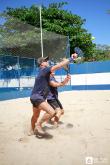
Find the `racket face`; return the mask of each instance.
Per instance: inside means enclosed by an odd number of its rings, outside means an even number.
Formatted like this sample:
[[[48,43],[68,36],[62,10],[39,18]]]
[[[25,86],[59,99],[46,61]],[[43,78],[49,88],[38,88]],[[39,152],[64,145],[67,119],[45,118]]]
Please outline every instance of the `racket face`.
[[[75,47],[74,50],[76,54],[78,54],[79,57],[83,57],[84,53],[83,52],[79,47]]]

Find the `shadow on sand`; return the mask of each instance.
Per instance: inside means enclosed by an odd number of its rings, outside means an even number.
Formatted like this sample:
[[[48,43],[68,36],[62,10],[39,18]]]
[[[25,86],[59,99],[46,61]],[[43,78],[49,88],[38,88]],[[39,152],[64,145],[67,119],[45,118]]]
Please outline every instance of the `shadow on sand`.
[[[44,139],[48,140],[53,138],[53,135],[49,134],[50,133],[45,132],[45,134],[36,134],[36,138],[40,139]]]

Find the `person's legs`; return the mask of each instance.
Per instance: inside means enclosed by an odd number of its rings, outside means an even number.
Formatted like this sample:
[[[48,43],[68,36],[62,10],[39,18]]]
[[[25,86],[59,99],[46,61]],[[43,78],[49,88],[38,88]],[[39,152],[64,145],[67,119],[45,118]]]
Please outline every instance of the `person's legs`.
[[[31,124],[28,134],[28,136],[34,135],[35,124],[37,121],[39,117],[40,113],[40,109],[38,109],[37,106],[36,108],[34,104],[32,109],[33,111],[33,113],[31,119]]]
[[[40,103],[38,107],[40,109],[41,109],[47,113],[44,113],[44,114],[40,120],[36,123],[34,131],[36,135],[36,133],[44,134],[45,133],[42,129],[42,124],[47,121],[55,115],[55,112],[53,108],[45,101],[45,102]]]
[[[40,109],[38,109],[38,108],[33,106],[33,114],[31,119],[31,123],[32,129],[34,132],[35,124],[37,121],[40,114]]]
[[[56,115],[50,120],[50,124],[51,122],[53,124],[55,128],[58,127],[58,123],[60,119],[63,114],[63,109],[57,108],[54,110],[56,111]]]
[[[59,120],[61,116],[61,115],[65,114],[64,113],[63,107],[60,101],[58,100],[60,99],[56,99],[56,101],[58,105],[58,107],[56,109],[56,120],[57,124]]]
[[[48,100],[48,102],[54,109],[56,113],[56,114],[51,120],[52,123],[56,126],[58,126],[58,122],[60,119],[61,115],[65,114],[64,113],[63,107],[61,103],[58,99],[53,99],[55,100]]]
[[[55,118],[57,122],[58,122],[62,114],[65,114],[63,113],[64,111],[65,110],[58,108],[54,109],[56,110],[56,113]]]

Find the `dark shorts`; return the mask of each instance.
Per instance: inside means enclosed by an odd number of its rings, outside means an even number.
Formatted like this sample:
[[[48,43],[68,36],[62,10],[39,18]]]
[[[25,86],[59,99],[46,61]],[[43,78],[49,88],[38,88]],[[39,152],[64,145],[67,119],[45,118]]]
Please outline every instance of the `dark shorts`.
[[[54,109],[58,108],[63,109],[63,107],[61,103],[58,99],[53,99],[55,100],[47,100],[47,101],[52,107]]]
[[[38,94],[35,94],[31,95],[30,100],[33,105],[33,107],[38,107],[39,105],[40,104],[45,101],[46,101],[46,96],[43,96],[37,93]]]
[[[30,99],[31,103],[32,103],[33,107],[38,107],[39,105],[40,104],[46,100],[40,99],[34,100]]]

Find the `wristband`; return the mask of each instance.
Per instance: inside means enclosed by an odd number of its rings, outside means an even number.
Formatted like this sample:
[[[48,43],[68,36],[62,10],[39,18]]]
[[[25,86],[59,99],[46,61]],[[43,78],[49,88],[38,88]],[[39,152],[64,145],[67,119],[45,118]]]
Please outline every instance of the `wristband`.
[[[69,63],[73,62],[74,60],[74,58],[70,57],[69,59]]]

